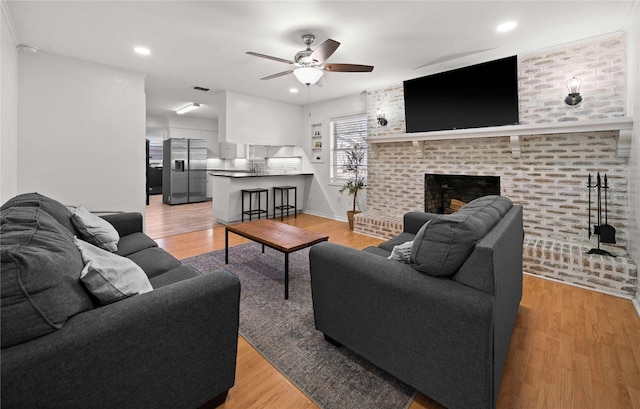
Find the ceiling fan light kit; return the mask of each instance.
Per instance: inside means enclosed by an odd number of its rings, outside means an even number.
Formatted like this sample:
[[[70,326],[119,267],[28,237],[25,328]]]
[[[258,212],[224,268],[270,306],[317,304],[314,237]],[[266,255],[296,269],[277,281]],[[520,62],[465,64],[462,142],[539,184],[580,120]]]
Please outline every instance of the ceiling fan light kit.
[[[295,67],[289,70],[274,74],[261,78],[261,80],[267,80],[287,75],[293,73],[300,82],[306,85],[316,84],[321,87],[327,83],[326,78],[323,74],[323,71],[343,72],[371,72],[374,67],[366,65],[346,64],[323,64],[337,49],[340,43],[331,39],[327,39],[314,50],[311,50],[310,46],[315,40],[315,36],[311,34],[306,34],[301,37],[307,48],[295,54],[293,61],[254,52],[246,52],[246,54],[279,62],[291,65]]]
[[[310,67],[301,67],[296,69],[295,69],[293,73],[300,82],[306,85],[314,84],[324,75],[321,69]]]

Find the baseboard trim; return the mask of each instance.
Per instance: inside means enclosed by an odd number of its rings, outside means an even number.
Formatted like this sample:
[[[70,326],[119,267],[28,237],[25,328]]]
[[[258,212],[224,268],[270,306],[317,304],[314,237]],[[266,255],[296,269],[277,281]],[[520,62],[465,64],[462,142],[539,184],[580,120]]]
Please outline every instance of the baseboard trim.
[[[539,278],[558,283],[563,284],[582,289],[616,297],[633,301],[634,299],[632,296],[620,294],[599,289],[582,286],[575,284],[576,283],[567,282],[549,277],[544,276],[527,272],[523,272],[523,274],[533,277]]]
[[[335,215],[331,214],[320,213],[320,212],[309,211],[305,209],[301,212],[307,214],[314,216],[321,217],[333,220],[344,222],[348,222],[347,218],[336,217]]]

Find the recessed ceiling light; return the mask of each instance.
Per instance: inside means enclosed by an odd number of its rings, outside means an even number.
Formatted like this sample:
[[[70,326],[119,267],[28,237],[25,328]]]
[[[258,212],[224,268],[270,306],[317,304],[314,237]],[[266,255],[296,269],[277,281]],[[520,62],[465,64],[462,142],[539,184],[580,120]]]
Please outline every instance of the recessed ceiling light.
[[[149,48],[138,46],[134,48],[134,52],[135,52],[140,55],[149,55],[151,52]]]
[[[296,88],[291,88],[290,87],[289,92],[294,94],[299,92],[300,91]]]
[[[518,24],[514,21],[509,21],[500,24],[496,27],[496,31],[501,32],[506,32],[514,29],[517,25]]]

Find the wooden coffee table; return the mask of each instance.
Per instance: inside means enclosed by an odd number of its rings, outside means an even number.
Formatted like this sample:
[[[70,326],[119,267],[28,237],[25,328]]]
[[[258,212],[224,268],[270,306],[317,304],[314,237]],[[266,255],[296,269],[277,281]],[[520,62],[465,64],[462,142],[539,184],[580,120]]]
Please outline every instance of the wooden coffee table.
[[[264,247],[267,246],[285,254],[285,299],[288,299],[289,269],[289,254],[320,242],[328,240],[328,236],[303,229],[283,223],[265,219],[260,219],[253,221],[226,226],[225,231],[225,264],[228,264],[228,233],[231,232],[259,243],[262,244],[262,252],[264,252]]]

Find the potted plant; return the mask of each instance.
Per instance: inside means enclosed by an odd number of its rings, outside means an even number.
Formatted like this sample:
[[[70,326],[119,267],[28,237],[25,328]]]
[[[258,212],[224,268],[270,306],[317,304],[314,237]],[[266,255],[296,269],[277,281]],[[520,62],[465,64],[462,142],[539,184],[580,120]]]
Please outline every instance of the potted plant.
[[[353,201],[352,210],[347,211],[347,215],[350,229],[353,229],[354,225],[353,221],[354,215],[361,211],[356,210],[358,192],[366,187],[365,178],[365,165],[366,152],[365,148],[355,144],[352,149],[346,151],[346,162],[343,168],[349,175],[349,179],[342,187],[339,191],[341,194],[345,192],[350,195],[353,195]]]

